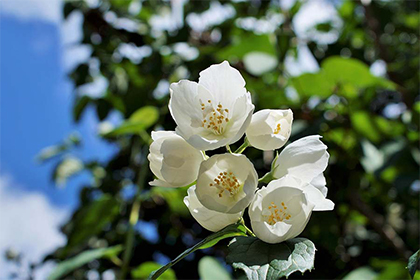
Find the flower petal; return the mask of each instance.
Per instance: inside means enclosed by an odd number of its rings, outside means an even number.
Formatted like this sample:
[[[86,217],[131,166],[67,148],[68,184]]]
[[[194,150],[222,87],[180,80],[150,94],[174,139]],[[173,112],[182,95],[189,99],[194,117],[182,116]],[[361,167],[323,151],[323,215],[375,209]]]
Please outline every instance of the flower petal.
[[[217,154],[202,162],[200,167],[196,187],[196,193],[199,200],[205,207],[214,211],[233,214],[244,210],[251,202],[255,194],[258,182],[258,176],[253,165],[246,156],[237,154]]]
[[[228,225],[232,224],[236,222],[241,218],[243,213],[241,212],[233,214],[227,214],[219,212],[213,211],[204,207],[200,202],[197,197],[195,191],[197,186],[193,186],[188,189],[188,195],[184,199],[184,203],[188,208],[191,214],[198,223],[205,228],[210,231],[216,232],[222,229]]]
[[[228,61],[224,61],[219,64],[213,65],[204,70],[200,72],[199,84],[203,86],[211,92],[213,96],[217,96],[222,99],[216,101],[222,102],[221,101],[226,99],[227,106],[235,100],[240,97],[246,94],[245,81],[241,75],[239,71],[229,65]]]
[[[329,155],[327,151],[327,146],[320,141],[321,136],[317,135],[313,135],[302,138],[286,146],[277,159],[274,174],[274,178],[280,178],[285,175],[289,174],[303,181],[308,183],[325,170],[328,164]]]
[[[334,209],[334,203],[323,195],[319,189],[309,184],[303,187],[304,192],[307,196],[308,200],[315,205],[313,211],[329,211]]]

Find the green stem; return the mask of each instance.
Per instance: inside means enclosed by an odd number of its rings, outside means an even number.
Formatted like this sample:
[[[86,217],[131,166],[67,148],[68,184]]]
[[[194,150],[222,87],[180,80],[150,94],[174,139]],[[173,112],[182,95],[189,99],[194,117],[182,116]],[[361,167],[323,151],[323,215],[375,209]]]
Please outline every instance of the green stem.
[[[149,275],[148,279],[152,280],[156,279],[164,273],[168,269],[190,254],[194,252],[199,249],[204,249],[210,247],[214,245],[219,241],[223,239],[232,237],[237,236],[244,236],[243,230],[239,230],[237,226],[244,223],[240,221],[236,224],[232,224],[219,231],[212,234],[207,237],[192,247],[188,249],[164,266],[153,272]]]
[[[226,148],[229,153],[232,153],[231,149],[229,145],[226,145]]]
[[[258,180],[259,182],[268,183],[274,179],[272,174],[270,173],[272,172],[267,172],[263,177]]]
[[[252,230],[251,230],[246,226],[244,221],[242,217],[239,222],[243,225],[245,229],[247,234],[253,237],[256,237],[256,235],[254,234]]]
[[[245,137],[244,143],[233,153],[238,154],[244,153],[243,152],[246,148],[250,146],[250,144],[247,138]]]
[[[147,172],[148,161],[145,159],[141,166],[141,167],[137,183],[137,187],[138,185],[136,196],[131,209],[129,220],[129,228],[127,234],[125,245],[125,250],[123,256],[121,272],[120,279],[126,279],[126,277],[132,253],[134,242],[135,233],[134,228],[137,223],[139,219],[139,215],[141,203],[141,192],[143,188],[144,183]]]

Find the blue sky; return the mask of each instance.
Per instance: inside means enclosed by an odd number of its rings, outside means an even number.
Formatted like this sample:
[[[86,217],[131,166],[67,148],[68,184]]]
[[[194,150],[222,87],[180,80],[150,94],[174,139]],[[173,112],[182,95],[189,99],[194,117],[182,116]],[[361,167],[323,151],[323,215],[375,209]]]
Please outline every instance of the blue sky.
[[[41,165],[35,161],[35,157],[42,148],[58,143],[72,132],[77,131],[82,135],[83,147],[76,152],[84,158],[93,158],[106,159],[113,151],[95,135],[97,121],[93,110],[88,111],[80,125],[73,123],[71,113],[73,101],[73,87],[71,82],[66,76],[66,72],[63,65],[63,58],[65,50],[61,43],[59,25],[47,21],[34,19],[22,19],[12,15],[2,15],[0,20],[1,26],[1,81],[0,90],[1,94],[0,115],[2,121],[0,138],[1,148],[0,160],[1,164],[1,172],[11,176],[29,190],[36,190],[46,194],[54,204],[73,207],[77,201],[77,187],[82,179],[87,179],[86,176],[72,181],[64,188],[56,188],[50,179],[53,163]]]
[[[2,230],[0,237],[0,255],[7,248],[13,248],[25,254],[27,260],[39,260],[44,255],[65,241],[58,229],[78,203],[78,191],[81,184],[89,181],[89,176],[85,174],[70,181],[65,187],[57,188],[51,180],[51,173],[55,162],[41,165],[34,160],[41,149],[58,143],[72,132],[77,131],[82,137],[82,148],[77,150],[75,154],[85,159],[96,159],[103,160],[112,155],[114,149],[96,136],[97,120],[93,110],[86,111],[80,124],[73,124],[71,113],[73,101],[73,85],[66,75],[67,71],[86,56],[86,52],[75,49],[70,50],[63,45],[80,40],[80,24],[75,19],[70,25],[61,23],[61,1],[47,1],[39,0],[35,1],[9,0],[1,3],[0,26],[1,57],[0,76],[0,226]],[[4,279],[13,268],[0,258],[0,278]],[[70,34],[71,38],[66,38],[63,33]],[[39,278],[44,278],[41,270]]]

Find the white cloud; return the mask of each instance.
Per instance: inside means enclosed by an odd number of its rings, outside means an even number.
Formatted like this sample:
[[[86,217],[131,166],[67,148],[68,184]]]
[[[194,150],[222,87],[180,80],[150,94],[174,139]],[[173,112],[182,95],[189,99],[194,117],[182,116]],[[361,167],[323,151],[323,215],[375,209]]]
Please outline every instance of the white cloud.
[[[35,19],[40,20],[56,23],[60,22],[62,18],[62,0],[2,0],[0,5],[1,9],[1,13],[5,15],[11,15],[19,18],[25,20],[31,20]]]
[[[13,178],[7,175],[0,174],[0,226],[1,230],[0,235],[0,279],[7,279],[11,271],[16,271],[16,268],[4,259],[4,252],[8,249],[12,249],[22,254],[23,258],[22,261],[24,269],[19,271],[22,273],[27,273],[28,263],[33,262],[40,262],[49,253],[59,246],[64,245],[66,240],[64,235],[59,232],[59,226],[63,224],[69,213],[68,210],[52,205],[44,195],[40,193],[26,191],[20,186],[16,182]],[[53,267],[52,263],[48,263],[35,271],[35,279],[45,279]]]

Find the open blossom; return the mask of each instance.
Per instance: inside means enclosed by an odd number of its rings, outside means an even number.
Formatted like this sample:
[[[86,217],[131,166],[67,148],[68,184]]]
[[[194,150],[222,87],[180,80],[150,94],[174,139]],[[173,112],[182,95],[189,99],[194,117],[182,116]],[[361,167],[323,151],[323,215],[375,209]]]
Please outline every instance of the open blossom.
[[[170,89],[170,95],[169,110],[177,125],[176,132],[183,137],[186,141],[199,150],[211,150],[236,142],[241,138],[249,124],[254,108],[249,93],[245,88],[245,82],[240,73],[235,69],[231,67],[226,60],[223,63],[211,66],[201,72],[198,83],[186,80],[171,84]]]
[[[152,137],[153,141],[150,147],[150,152],[148,156],[150,164],[150,168],[154,174],[159,179],[156,179],[149,184],[153,186],[172,187],[182,187],[190,184],[196,180],[200,164],[204,159],[203,155],[201,152],[190,145],[181,137],[173,131],[159,131],[157,132],[152,132]]]
[[[263,241],[269,243],[279,243],[297,236],[303,231],[307,224],[315,204],[308,200],[306,195],[300,187],[298,182],[292,176],[285,176],[280,179],[272,181],[265,187],[261,188],[256,194],[249,208],[249,212],[252,228],[257,237]]]
[[[262,150],[274,150],[283,146],[289,140],[293,118],[293,114],[291,110],[274,110],[264,109],[266,110],[261,110],[253,114],[251,122],[246,131],[246,135],[249,142],[255,148]]]
[[[233,213],[235,214],[228,214],[214,211],[207,208],[202,205],[198,199],[195,192],[196,190],[196,186],[193,186],[188,189],[188,195],[184,199],[184,203],[188,208],[191,214],[198,223],[205,228],[210,231],[216,232],[222,229],[227,226],[236,222],[242,217],[243,212]]]
[[[254,197],[258,182],[258,176],[253,165],[246,156],[238,154],[222,154],[212,156],[207,160],[202,162],[199,171],[196,187],[196,193],[199,200],[206,208],[219,212],[232,214],[243,211],[250,203]]]
[[[321,136],[317,135],[313,135],[302,138],[286,146],[277,159],[273,168],[273,174],[274,178],[280,178],[286,175],[294,176],[300,183],[300,187],[304,189],[310,201],[315,204],[314,211],[323,211],[332,210],[334,207],[334,203],[330,200],[326,198],[327,192],[326,181],[323,174],[328,164],[329,155],[327,151],[327,146],[320,141]]]

